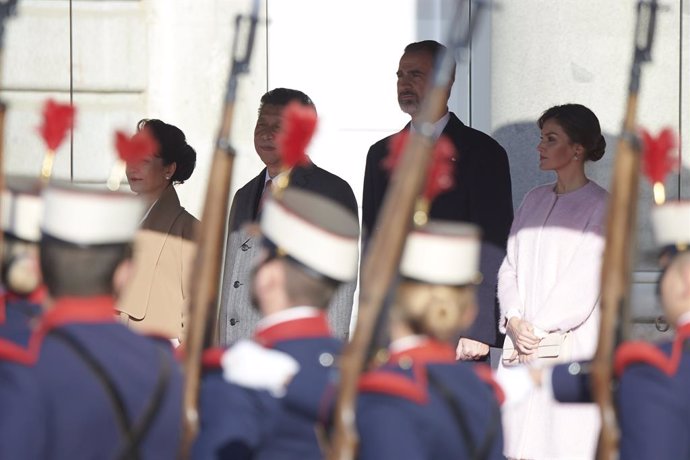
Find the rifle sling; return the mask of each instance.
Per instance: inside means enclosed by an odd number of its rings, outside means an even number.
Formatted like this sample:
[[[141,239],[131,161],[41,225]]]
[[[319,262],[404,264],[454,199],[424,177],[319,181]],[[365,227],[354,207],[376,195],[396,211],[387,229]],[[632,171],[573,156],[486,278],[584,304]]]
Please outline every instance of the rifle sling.
[[[447,387],[441,383],[433,373],[428,370],[427,377],[429,382],[440,394],[445,401],[455,421],[461,435],[467,446],[470,460],[481,460],[487,458],[496,435],[499,426],[500,412],[497,405],[494,405],[489,423],[487,429],[487,433],[479,446],[474,442],[466,419],[458,402]]]
[[[168,386],[170,375],[170,365],[162,349],[157,348],[161,364],[161,367],[154,392],[148,403],[143,415],[134,428],[132,425],[123,398],[105,369],[86,348],[83,344],[70,334],[60,329],[53,329],[50,334],[68,346],[89,368],[102,385],[113,407],[119,429],[124,439],[124,446],[120,450],[123,454],[117,455],[118,459],[138,460],[140,456],[138,452],[139,445],[150,428],[155,417],[159,410]]]

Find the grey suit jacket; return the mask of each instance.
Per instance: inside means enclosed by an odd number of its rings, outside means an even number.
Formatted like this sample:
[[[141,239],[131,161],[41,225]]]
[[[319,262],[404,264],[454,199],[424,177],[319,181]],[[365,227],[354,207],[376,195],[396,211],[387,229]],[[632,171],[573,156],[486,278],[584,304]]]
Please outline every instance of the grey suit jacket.
[[[259,249],[259,240],[247,233],[243,226],[255,220],[258,206],[263,191],[266,169],[236,192],[232,203],[225,257],[219,319],[219,344],[225,346],[239,339],[250,337],[260,317],[259,312],[251,305],[251,273],[252,263]],[[323,195],[343,205],[357,215],[357,203],[352,190],[348,183],[339,177],[311,163],[310,165],[294,168],[291,174],[289,187],[297,187]],[[329,310],[329,319],[334,335],[341,338],[346,338],[348,334],[356,281],[340,286],[330,303]]]

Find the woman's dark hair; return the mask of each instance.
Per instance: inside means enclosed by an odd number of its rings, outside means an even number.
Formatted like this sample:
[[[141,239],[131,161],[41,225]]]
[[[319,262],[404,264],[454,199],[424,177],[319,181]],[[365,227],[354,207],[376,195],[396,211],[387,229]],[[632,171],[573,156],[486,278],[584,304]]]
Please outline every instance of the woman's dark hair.
[[[175,126],[166,123],[157,119],[143,119],[137,123],[137,131],[147,128],[150,131],[160,147],[158,154],[163,161],[164,165],[168,165],[172,163],[176,163],[176,168],[171,180],[174,183],[182,183],[190,177],[195,167],[196,161],[196,153],[192,147],[186,142],[186,138],[183,132]]]
[[[600,123],[596,116],[591,110],[584,106],[579,104],[565,104],[552,107],[546,110],[541,116],[538,121],[538,125],[541,130],[546,121],[553,120],[564,130],[572,142],[582,145],[586,151],[585,160],[597,161],[603,157],[607,143],[601,133]]]

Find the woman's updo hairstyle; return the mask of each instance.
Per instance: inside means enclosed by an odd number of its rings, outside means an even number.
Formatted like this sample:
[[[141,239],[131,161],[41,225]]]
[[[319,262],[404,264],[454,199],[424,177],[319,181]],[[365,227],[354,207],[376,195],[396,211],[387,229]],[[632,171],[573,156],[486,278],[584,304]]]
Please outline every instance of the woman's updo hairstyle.
[[[554,120],[565,132],[573,143],[581,144],[585,150],[585,160],[597,161],[602,158],[605,152],[606,142],[601,133],[600,123],[596,116],[591,110],[584,106],[579,104],[565,104],[552,107],[546,110],[541,116],[538,121],[538,125],[540,130],[548,120]]]
[[[157,119],[143,119],[137,123],[137,132],[145,128],[148,129],[158,143],[160,147],[158,155],[166,166],[176,162],[176,168],[174,173],[170,180],[174,183],[181,184],[190,177],[195,167],[196,161],[196,153],[192,147],[186,142],[186,138],[183,132],[175,126],[166,123]]]
[[[463,314],[467,308],[476,303],[474,286],[465,286],[461,287],[429,284],[410,281],[406,281],[401,283],[398,289],[392,314],[408,325],[415,334],[423,334],[441,341],[448,341],[455,338],[464,326],[463,321]]]

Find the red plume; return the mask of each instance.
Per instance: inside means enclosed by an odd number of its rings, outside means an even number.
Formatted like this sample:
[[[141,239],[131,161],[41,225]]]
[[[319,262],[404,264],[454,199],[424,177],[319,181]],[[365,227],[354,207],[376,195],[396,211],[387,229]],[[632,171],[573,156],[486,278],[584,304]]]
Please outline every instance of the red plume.
[[[287,168],[291,168],[298,165],[308,164],[309,160],[306,154],[306,148],[310,142],[316,129],[317,119],[315,108],[303,105],[295,101],[286,106],[283,112],[283,117],[281,129],[276,140],[282,156],[283,165]]]
[[[43,125],[39,127],[39,131],[47,146],[51,150],[56,150],[63,141],[68,130],[73,128],[75,113],[75,108],[68,104],[60,104],[51,99],[46,101],[43,110]]]
[[[449,140],[447,136],[442,135],[435,144],[432,161],[423,194],[423,196],[430,204],[440,194],[450,190],[454,185],[454,171],[456,152],[454,144]]]
[[[430,202],[438,195],[451,189],[454,185],[454,161],[456,157],[456,151],[453,143],[445,136],[441,136],[436,143],[432,155],[432,161],[424,190],[422,196]],[[391,171],[397,167],[409,137],[409,131],[404,131],[393,136],[389,141],[389,153],[383,162],[384,168]]]
[[[643,143],[643,172],[651,183],[663,183],[669,171],[677,167],[677,159],[671,154],[676,144],[676,140],[674,132],[670,128],[666,128],[661,131],[657,137],[652,136],[647,130],[641,128],[641,135]]]
[[[144,131],[140,131],[130,138],[127,134],[122,131],[116,131],[115,136],[115,145],[121,160],[128,163],[135,163],[153,155],[157,148],[157,144],[153,138]]]
[[[397,167],[405,147],[409,138],[409,130],[405,130],[395,135],[389,139],[389,154],[384,160],[382,164],[384,168],[391,172]]]

